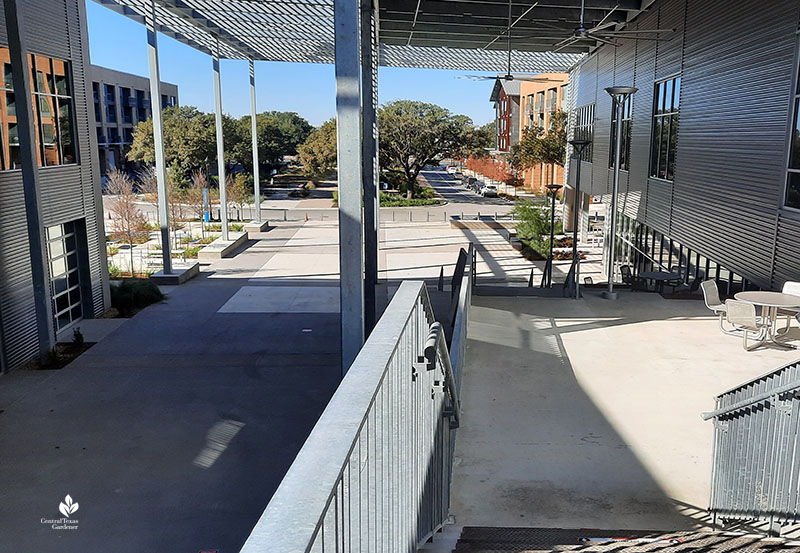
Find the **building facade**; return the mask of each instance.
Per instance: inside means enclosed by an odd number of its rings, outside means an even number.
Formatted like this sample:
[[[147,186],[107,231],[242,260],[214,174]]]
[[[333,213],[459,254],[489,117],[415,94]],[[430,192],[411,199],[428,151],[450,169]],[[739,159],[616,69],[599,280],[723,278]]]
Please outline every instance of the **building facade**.
[[[538,128],[546,132],[549,128],[552,114],[563,109],[567,97],[569,75],[562,73],[544,73],[531,78],[536,80],[520,81],[521,124],[519,126],[519,140],[522,140],[525,130]],[[538,193],[544,193],[546,185],[552,183],[563,183],[564,177],[564,168],[560,165],[539,163],[531,169],[523,171],[520,177],[525,188]]]
[[[490,98],[494,105],[496,113],[495,123],[496,129],[496,149],[498,153],[509,152],[512,146],[518,142],[519,138],[520,112],[520,80],[507,80],[499,76],[495,82]]]
[[[86,17],[83,0],[4,0],[0,30],[0,56],[3,62],[4,87],[0,91],[0,209],[0,372],[11,370],[50,350],[59,334],[69,333],[80,320],[101,315],[109,306],[108,276],[105,254],[96,136],[90,105]]]
[[[733,5],[723,1],[657,0],[626,26],[629,30],[674,29],[658,41],[621,39],[618,47],[603,44],[570,72],[569,111],[573,136],[592,137],[594,146],[582,161],[581,191],[610,200],[613,158],[611,142],[613,119],[611,98],[603,89],[613,85],[637,87],[620,121],[623,134],[622,171],[618,204],[621,215],[617,238],[621,253],[620,262],[634,266],[688,267],[687,278],[717,278],[723,291],[732,292],[747,287],[780,288],[786,280],[800,280],[800,137],[798,66],[798,26],[800,22],[800,4],[792,0],[771,0]],[[574,182],[576,160],[571,160],[568,181]]]
[[[147,120],[151,115],[151,101],[149,87],[149,78],[92,65],[91,70],[94,121],[96,125],[96,134],[99,151],[99,160],[101,171],[105,174],[109,169],[125,169],[125,157],[133,139],[133,130],[138,123]],[[162,82],[160,86],[162,108],[178,106],[178,89],[177,85]]]

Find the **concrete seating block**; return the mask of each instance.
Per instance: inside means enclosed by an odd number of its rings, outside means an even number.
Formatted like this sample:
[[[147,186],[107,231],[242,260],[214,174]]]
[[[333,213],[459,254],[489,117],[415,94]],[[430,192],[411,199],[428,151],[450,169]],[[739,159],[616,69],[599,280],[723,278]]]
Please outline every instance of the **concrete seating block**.
[[[232,256],[236,250],[240,248],[248,239],[248,232],[243,232],[239,233],[233,232],[229,232],[229,240],[225,240],[218,238],[203,248],[198,253],[198,260],[208,261],[212,261]]]
[[[165,274],[162,270],[155,273],[150,276],[150,279],[154,281],[157,285],[179,285],[184,283],[198,275],[200,271],[200,266],[198,262],[187,265],[173,265],[171,273]]]

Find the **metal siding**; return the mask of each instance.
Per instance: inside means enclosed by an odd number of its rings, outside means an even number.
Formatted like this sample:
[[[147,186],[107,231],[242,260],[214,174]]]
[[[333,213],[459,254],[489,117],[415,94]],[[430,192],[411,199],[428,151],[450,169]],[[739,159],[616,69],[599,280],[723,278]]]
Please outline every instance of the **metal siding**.
[[[34,309],[33,298],[33,288],[21,175],[19,171],[0,173],[0,188],[4,191],[0,196],[0,211],[3,215],[0,220],[0,310],[2,317],[4,345],[9,367],[14,368],[37,354],[38,349],[36,319],[30,315]]]
[[[672,236],[728,268],[763,286],[769,286],[772,279],[772,260],[777,218],[785,172],[785,135],[788,122],[798,10],[798,3],[776,0],[762,2],[756,10],[750,5],[735,5],[719,0],[712,2],[690,3],[687,12],[686,39],[673,204]]]
[[[652,114],[655,71],[655,42],[639,40],[634,42],[635,56],[633,84],[640,90],[633,96],[629,185],[629,194],[636,200],[627,203],[626,214],[642,221],[647,221],[646,212],[649,199],[648,194],[649,159],[652,128]],[[658,11],[652,11],[642,15],[635,29],[646,30],[658,28]]]
[[[613,85],[615,56],[614,48],[601,48],[598,52],[598,69],[596,83],[596,97],[593,150],[593,170],[591,191],[593,195],[600,195],[610,193],[611,173],[608,168],[610,140],[610,133],[612,102],[611,98],[604,89]]]
[[[19,5],[24,6],[24,15],[27,29],[32,32],[27,36],[29,50],[35,53],[64,58],[69,57],[69,48],[67,40],[69,33],[67,18],[67,3],[76,0],[64,0],[60,1],[46,0],[25,0]]]
[[[780,290],[786,281],[800,281],[800,256],[798,256],[798,247],[800,243],[800,218],[781,216],[779,220],[776,246],[775,251],[775,267],[772,279],[772,287]]]
[[[661,80],[681,72],[681,66],[684,36],[684,23],[687,9],[686,0],[666,0],[660,4],[658,12],[658,29],[676,29],[674,33],[666,34],[660,34],[660,38],[669,39],[656,42],[656,79]],[[721,36],[715,35],[716,39],[719,43]],[[694,4],[704,4],[695,0]],[[727,7],[721,7],[724,11]]]

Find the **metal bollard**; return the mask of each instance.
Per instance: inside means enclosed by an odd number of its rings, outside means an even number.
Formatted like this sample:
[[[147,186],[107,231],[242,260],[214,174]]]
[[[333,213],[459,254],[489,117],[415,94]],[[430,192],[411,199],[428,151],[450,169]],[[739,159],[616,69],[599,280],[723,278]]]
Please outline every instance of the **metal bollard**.
[[[532,267],[530,274],[529,280],[528,283],[528,287],[533,287],[534,270]]]

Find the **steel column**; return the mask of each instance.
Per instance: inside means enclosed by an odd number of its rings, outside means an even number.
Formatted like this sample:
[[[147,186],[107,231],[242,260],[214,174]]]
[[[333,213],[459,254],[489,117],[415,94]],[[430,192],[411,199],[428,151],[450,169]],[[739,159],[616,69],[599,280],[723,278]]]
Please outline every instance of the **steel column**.
[[[334,0],[337,145],[339,202],[339,246],[342,374],[346,373],[359,351],[364,341],[365,330],[364,311],[364,222],[362,206],[363,186],[363,131],[361,118],[360,31],[360,0]]]
[[[222,240],[229,240],[228,227],[227,198],[226,193],[225,168],[222,117],[222,105],[220,71],[219,46],[219,41],[217,38],[217,46],[216,50],[212,56],[213,66],[213,73],[215,100],[215,117],[217,152],[217,159],[219,180],[220,208],[220,213],[222,233]]]
[[[151,110],[153,121],[153,128],[156,181],[157,179],[158,210],[161,239],[163,267],[164,274],[172,273],[171,250],[169,230],[168,194],[167,189],[162,110],[160,86],[160,71],[158,53],[156,11],[156,1],[151,1],[151,18],[145,20],[147,36],[150,84]]]
[[[376,286],[378,277],[379,225],[379,182],[380,178],[378,160],[377,94],[378,58],[377,0],[361,0],[361,92],[363,136],[362,152],[363,174],[364,230],[364,307],[365,329],[367,336],[376,323]]]
[[[251,128],[253,167],[254,189],[254,202],[256,210],[256,221],[261,222],[262,220],[261,212],[259,163],[256,111],[256,103],[255,70],[254,61],[251,57],[249,61],[250,83],[251,109]]]
[[[34,147],[37,143],[33,117],[30,69],[28,63],[24,24],[16,0],[5,0],[4,7],[10,54],[13,87],[17,104],[16,114],[19,131],[19,142],[21,163],[22,183],[30,257],[31,281],[33,288],[33,303],[37,334],[39,355],[43,356],[47,354],[55,341],[48,268],[49,258],[47,251],[45,232],[42,222],[37,152]]]

